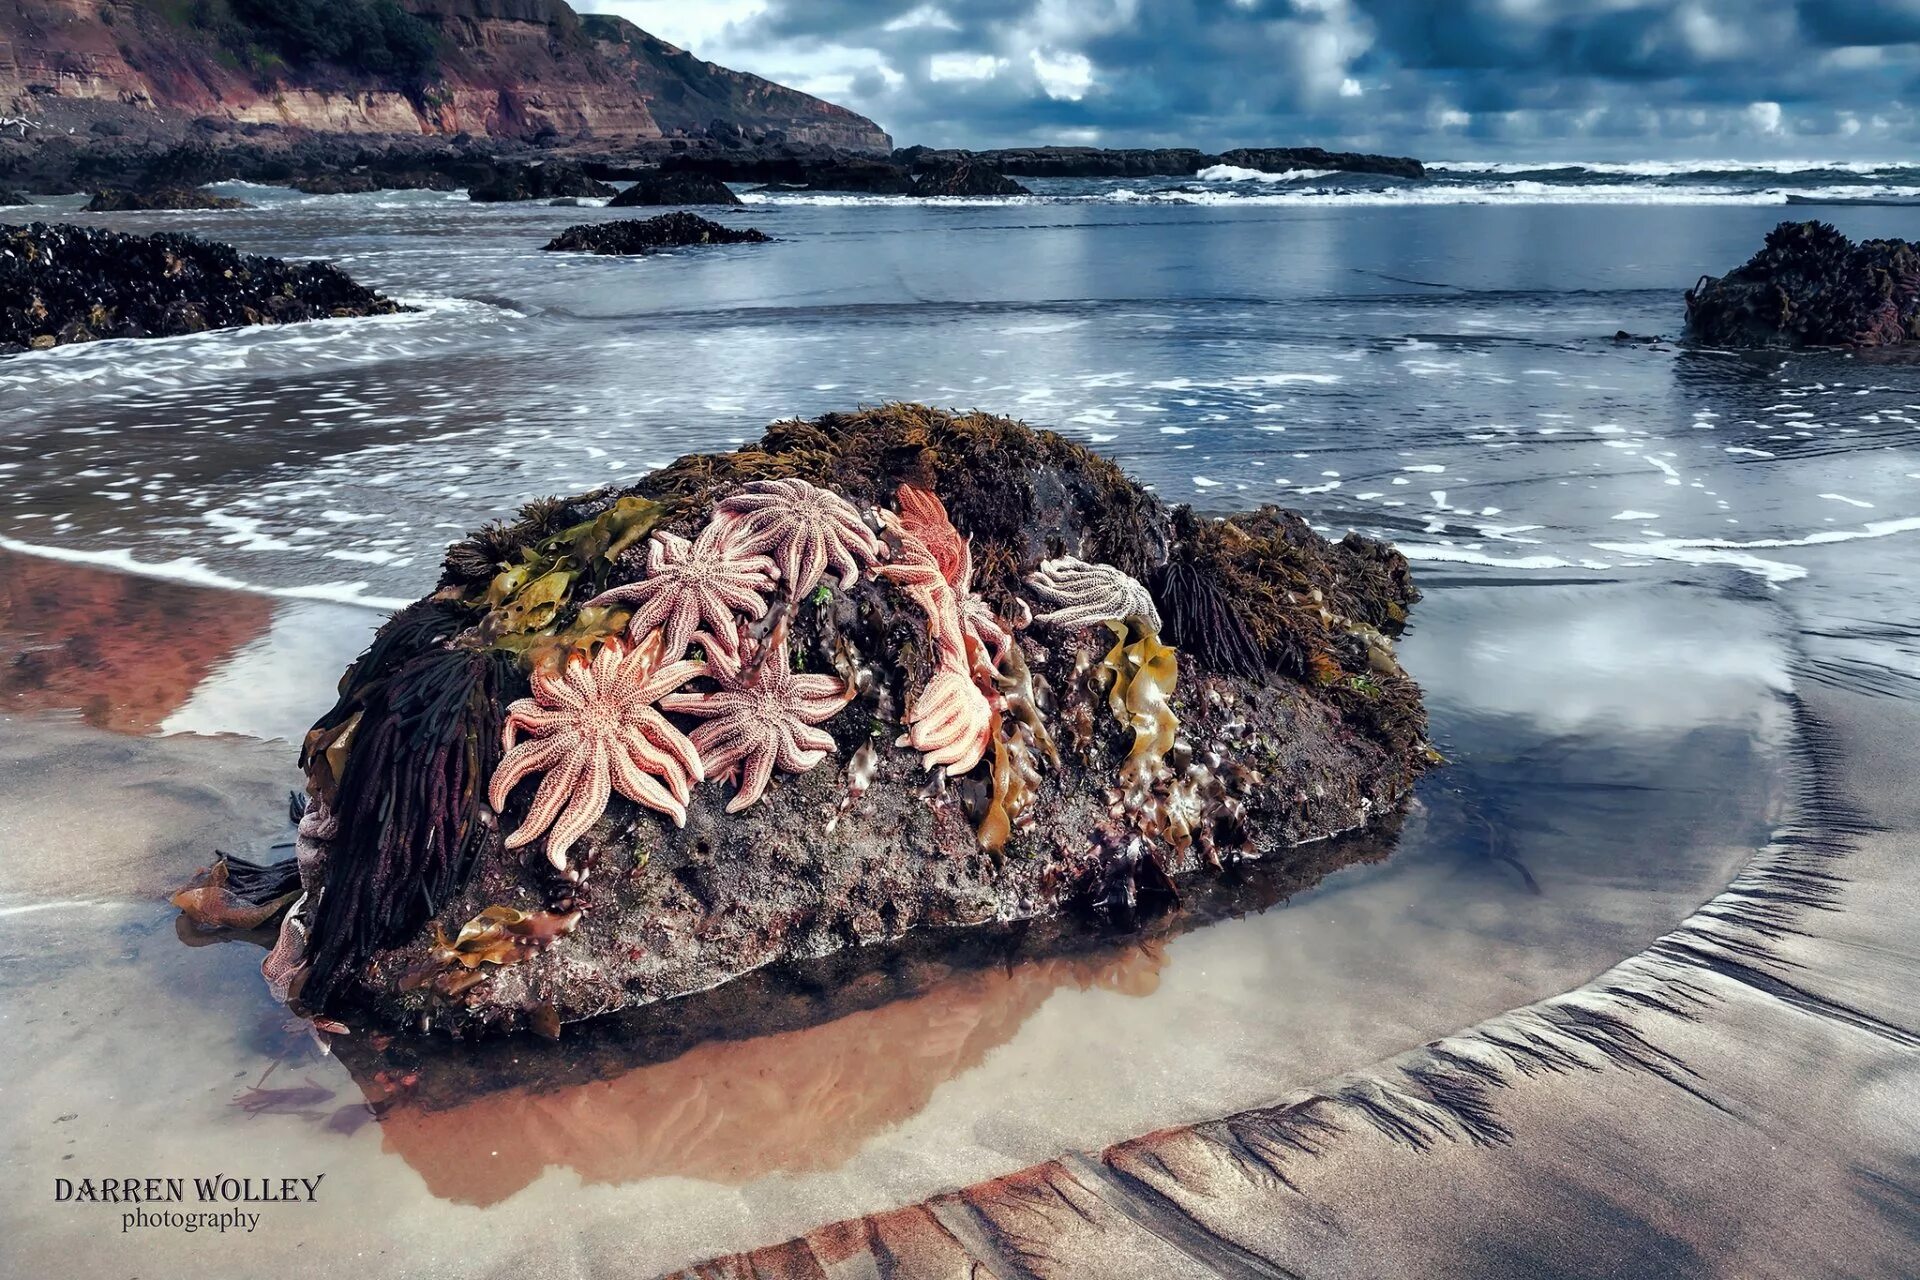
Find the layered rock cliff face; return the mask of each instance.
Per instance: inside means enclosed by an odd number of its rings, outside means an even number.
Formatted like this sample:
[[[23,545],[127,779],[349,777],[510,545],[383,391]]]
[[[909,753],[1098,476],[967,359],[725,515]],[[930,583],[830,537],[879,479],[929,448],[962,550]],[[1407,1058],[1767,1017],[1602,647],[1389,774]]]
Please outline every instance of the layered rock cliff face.
[[[781,134],[786,141],[857,151],[889,151],[892,138],[871,120],[805,93],[704,61],[613,15],[581,15],[582,28],[602,55],[623,72],[640,91],[658,126],[669,135],[712,133],[718,136]]]
[[[597,42],[563,0],[57,0],[18,0],[0,8],[0,114],[8,118],[7,133],[29,141],[74,132],[96,139],[168,139],[194,120],[258,131],[262,126],[349,135],[469,134],[518,139],[647,140],[664,135],[648,99],[662,101],[674,132],[687,132],[686,115],[697,98],[702,128],[712,123],[762,132],[776,121],[791,134],[818,122],[827,137],[860,145],[887,145],[886,135],[861,117],[803,94],[698,61],[622,23],[618,46]]]

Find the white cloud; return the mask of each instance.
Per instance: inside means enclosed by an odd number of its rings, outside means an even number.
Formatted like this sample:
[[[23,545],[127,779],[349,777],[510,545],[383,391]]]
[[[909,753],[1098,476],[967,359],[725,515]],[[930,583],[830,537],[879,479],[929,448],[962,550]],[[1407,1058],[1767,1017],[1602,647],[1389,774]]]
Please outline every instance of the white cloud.
[[[931,56],[929,63],[929,78],[934,81],[974,81],[991,79],[1008,65],[1007,60],[988,54],[941,53]]]
[[[684,0],[586,0],[577,6],[581,11],[611,14],[625,18],[655,36],[713,61],[714,51],[725,44],[728,28],[765,13],[768,8],[767,0],[702,0],[691,4]]]
[[[890,33],[916,29],[957,31],[961,28],[947,12],[931,4],[924,4],[883,24],[882,30]]]
[[[1094,83],[1093,64],[1085,55],[1077,52],[1053,53],[1035,49],[1030,52],[1031,64],[1042,89],[1049,97],[1057,100],[1080,101]]]
[[[1779,103],[1768,101],[1757,101],[1749,104],[1747,108],[1748,119],[1759,132],[1771,135],[1781,133],[1783,125],[1783,112]]]
[[[1340,96],[1349,98],[1362,96],[1363,89],[1359,81],[1351,77],[1347,77],[1342,80],[1339,90]]]

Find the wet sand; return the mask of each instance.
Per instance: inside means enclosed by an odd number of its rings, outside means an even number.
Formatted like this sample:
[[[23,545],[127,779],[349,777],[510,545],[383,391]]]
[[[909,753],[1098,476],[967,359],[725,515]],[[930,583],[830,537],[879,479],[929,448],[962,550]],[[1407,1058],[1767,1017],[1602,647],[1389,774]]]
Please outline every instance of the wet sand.
[[[114,1274],[148,1265],[207,1274],[419,1276],[652,1274],[723,1249],[751,1249],[845,1216],[878,1212],[1056,1156],[1252,1105],[1583,981],[1665,932],[1734,876],[1782,810],[1787,717],[1774,604],[1667,587],[1614,586],[1596,623],[1595,589],[1539,586],[1513,611],[1510,588],[1436,591],[1406,652],[1424,667],[1450,769],[1434,775],[1387,862],[1351,868],[1289,903],[1147,945],[1125,941],[1083,958],[1015,954],[999,969],[959,971],[875,1008],[720,1039],[565,1082],[571,1046],[521,1042],[527,1079],[449,1090],[427,1054],[413,1067],[325,1058],[260,983],[257,945],[180,935],[163,895],[218,847],[263,857],[287,838],[286,791],[297,784],[290,742],[257,736],[323,709],[341,664],[308,659],[316,635],[352,649],[370,616],[349,608],[319,619],[288,601],[191,679],[131,681],[147,722],[177,723],[188,706],[214,735],[132,736],[99,728],[53,696],[0,722],[0,831],[9,847],[42,851],[0,868],[0,1001],[9,1031],[0,1058],[19,1122],[0,1137],[8,1254],[18,1274]],[[115,1206],[51,1203],[54,1177],[210,1173],[327,1177],[321,1205],[279,1207],[247,1238],[122,1231]],[[1496,599],[1509,611],[1496,644],[1483,631]],[[1671,640],[1632,646],[1657,617]],[[1709,643],[1721,660],[1704,674],[1691,655]],[[1569,665],[1567,639],[1578,631],[1584,657]]]
[[[1920,1246],[1920,953],[1913,926],[1920,897],[1910,869],[1920,845],[1920,803],[1910,785],[1920,703],[1886,694],[1915,680],[1912,621],[1890,617],[1807,624],[1800,638],[1795,812],[1725,891],[1653,946],[1563,995],[1514,1010],[1375,1065],[1279,1098],[1272,1106],[1067,1157],[891,1213],[823,1228],[798,1241],[695,1269],[700,1276],[959,1275],[1099,1277],[1465,1275],[1496,1277],[1711,1276],[1910,1277]]]

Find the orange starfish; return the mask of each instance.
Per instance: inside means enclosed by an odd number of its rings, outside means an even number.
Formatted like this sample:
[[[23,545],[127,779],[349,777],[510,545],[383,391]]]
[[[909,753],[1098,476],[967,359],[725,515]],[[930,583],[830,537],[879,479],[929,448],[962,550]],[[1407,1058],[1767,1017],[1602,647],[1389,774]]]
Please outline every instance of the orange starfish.
[[[857,582],[863,564],[871,565],[878,556],[878,540],[862,521],[857,510],[844,497],[796,478],[753,482],[716,504],[715,524],[722,524],[733,547],[743,553],[771,551],[792,597],[799,600],[818,586],[831,563],[843,589]]]
[[[613,790],[684,825],[690,784],[705,779],[703,763],[694,745],[652,705],[707,668],[695,661],[665,662],[665,635],[656,631],[636,647],[611,639],[590,659],[576,652],[555,673],[536,669],[531,678],[533,696],[509,704],[503,738],[504,754],[489,786],[489,804],[501,812],[514,786],[534,773],[545,773],[522,825],[504,841],[507,848],[522,847],[547,832],[547,856],[557,869],[567,870],[566,852],[603,814]],[[517,730],[530,736],[516,742]]]
[[[725,808],[730,814],[747,808],[762,796],[776,766],[793,774],[808,771],[836,749],[832,736],[815,727],[839,712],[848,703],[847,685],[831,675],[793,673],[787,643],[788,627],[783,617],[763,645],[738,666],[721,661],[708,670],[720,687],[718,692],[673,694],[661,700],[663,708],[707,719],[692,731],[692,739],[711,778],[734,772],[738,789]]]
[[[660,627],[665,637],[665,652],[676,658],[682,656],[696,629],[704,626],[713,644],[730,657],[738,647],[741,632],[736,612],[758,619],[766,613],[767,603],[762,592],[770,588],[776,567],[769,557],[743,552],[727,540],[727,525],[711,522],[693,542],[665,531],[653,533],[648,548],[648,575],[640,581],[615,588],[587,602],[590,607],[620,603],[635,609],[627,627],[630,637],[643,637]]]

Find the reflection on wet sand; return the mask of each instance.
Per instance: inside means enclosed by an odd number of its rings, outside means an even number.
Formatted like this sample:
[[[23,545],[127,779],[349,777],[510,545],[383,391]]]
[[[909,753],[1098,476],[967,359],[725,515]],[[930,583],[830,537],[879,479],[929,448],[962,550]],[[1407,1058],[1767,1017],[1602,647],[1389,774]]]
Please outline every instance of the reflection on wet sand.
[[[11,712],[76,711],[90,725],[125,734],[157,731],[215,669],[269,630],[275,603],[267,597],[146,579],[0,551],[0,672],[0,706]]]
[[[1008,1042],[1031,1014],[1058,989],[1096,989],[1143,997],[1155,989],[1165,952],[1154,942],[1096,956],[1058,957],[956,976],[924,995],[857,1012],[822,1025],[740,1041],[708,1041],[667,1062],[641,1067],[611,1079],[568,1085],[545,1092],[511,1091],[487,1095],[441,1111],[398,1102],[380,1120],[385,1148],[407,1160],[437,1197],[473,1205],[497,1204],[536,1180],[547,1167],[572,1168],[584,1182],[615,1184],[668,1175],[738,1186],[772,1173],[828,1172],[849,1160],[875,1134],[921,1111],[934,1090]],[[359,1080],[373,1099],[399,1088],[404,1075]]]

